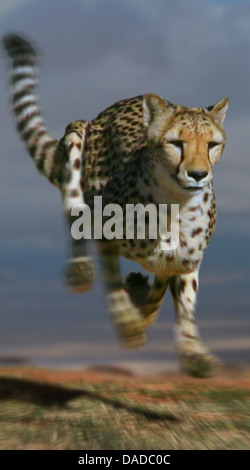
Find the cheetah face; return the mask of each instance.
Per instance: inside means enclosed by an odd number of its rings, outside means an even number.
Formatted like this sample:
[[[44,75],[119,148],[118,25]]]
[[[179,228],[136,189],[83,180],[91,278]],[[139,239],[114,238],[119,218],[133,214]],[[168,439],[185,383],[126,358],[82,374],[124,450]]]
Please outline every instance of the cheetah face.
[[[209,184],[213,177],[212,167],[220,158],[225,145],[225,133],[223,127],[223,123],[228,107],[228,99],[226,98],[220,101],[213,106],[208,108],[193,108],[189,109],[183,106],[179,106],[169,103],[154,95],[148,95],[147,104],[150,103],[148,107],[148,137],[153,141],[161,148],[161,161],[162,171],[167,171],[178,186],[187,191],[197,191],[203,188]]]

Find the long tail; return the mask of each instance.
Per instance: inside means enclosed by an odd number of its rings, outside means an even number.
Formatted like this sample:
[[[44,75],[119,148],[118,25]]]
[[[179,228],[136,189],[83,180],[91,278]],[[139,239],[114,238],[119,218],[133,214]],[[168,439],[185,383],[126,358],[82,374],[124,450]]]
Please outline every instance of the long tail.
[[[29,153],[34,161],[37,169],[53,183],[57,184],[54,178],[54,157],[58,142],[51,137],[45,126],[37,98],[34,92],[35,86],[37,81],[35,68],[36,64],[36,53],[31,44],[16,34],[9,34],[3,37],[3,44],[6,51],[13,61],[10,74],[11,78],[11,85],[12,105],[18,132],[25,143]]]
[[[13,61],[11,72],[11,82],[12,104],[18,131],[38,169],[50,182],[59,187],[61,191],[67,225],[71,228],[71,210],[73,205],[84,201],[80,183],[82,171],[82,152],[85,135],[86,121],[75,121],[66,128],[64,136],[59,142],[51,137],[45,126],[41,113],[37,98],[34,92],[36,81],[36,53],[31,44],[16,34],[10,34],[3,37],[3,44],[6,51]],[[83,293],[90,289],[94,278],[94,266],[87,253],[87,248],[85,239],[75,240],[70,235],[70,243],[72,256],[66,270],[66,281],[76,293]]]

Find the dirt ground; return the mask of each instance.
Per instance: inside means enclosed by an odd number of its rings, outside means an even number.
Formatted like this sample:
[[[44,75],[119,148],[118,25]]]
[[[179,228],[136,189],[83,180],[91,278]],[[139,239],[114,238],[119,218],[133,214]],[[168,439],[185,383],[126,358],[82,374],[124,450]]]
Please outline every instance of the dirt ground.
[[[172,372],[156,375],[140,375],[135,373],[128,369],[114,366],[95,366],[81,370],[74,370],[46,369],[34,367],[13,367],[0,367],[0,375],[4,375],[35,380],[41,382],[52,384],[81,384],[85,383],[100,384],[104,384],[110,381],[130,389],[138,390],[138,386],[145,386],[150,390],[162,390],[169,391],[177,386],[194,384],[194,388],[200,385],[205,385],[215,387],[219,389],[233,389],[238,388],[250,390],[250,368],[245,368],[230,366],[223,368],[216,376],[207,378],[197,378],[178,372]]]
[[[1,366],[0,371],[0,450],[7,450],[64,450],[69,449],[102,450],[106,449],[117,450],[131,449],[150,450],[156,449],[181,450],[221,450],[250,450],[250,369],[237,367],[227,367],[214,377],[205,379],[195,378],[176,372],[170,372],[159,375],[138,375],[128,369],[116,367],[94,367],[83,370],[56,370],[28,367]]]

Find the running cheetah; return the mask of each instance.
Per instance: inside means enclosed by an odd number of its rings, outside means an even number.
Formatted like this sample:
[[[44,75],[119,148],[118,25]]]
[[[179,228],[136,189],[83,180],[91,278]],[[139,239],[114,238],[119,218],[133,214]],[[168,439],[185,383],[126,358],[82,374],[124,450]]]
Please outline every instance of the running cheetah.
[[[71,210],[79,204],[92,208],[95,196],[102,196],[103,205],[114,203],[125,209],[126,204],[178,204],[179,245],[171,249],[163,249],[161,238],[150,239],[148,229],[143,240],[138,237],[127,239],[123,237],[109,240],[102,236],[96,243],[108,293],[107,297],[112,320],[122,342],[128,347],[137,348],[145,343],[145,329],[155,321],[168,286],[173,297],[176,315],[175,325],[177,350],[182,369],[193,375],[210,375],[218,368],[219,362],[201,342],[195,319],[195,307],[198,288],[198,273],[203,254],[215,227],[216,207],[213,186],[213,166],[220,158],[225,145],[225,135],[223,124],[229,102],[228,97],[207,108],[190,108],[172,103],[154,94],[147,94],[120,101],[108,108],[91,121],[75,121],[69,124],[61,141],[53,140],[46,129],[34,91],[36,75],[35,71],[36,53],[28,41],[12,33],[3,38],[5,50],[12,59],[11,75],[13,108],[18,131],[38,169],[47,179],[61,191],[65,215],[70,230],[77,217]],[[75,293],[87,292],[91,288],[94,278],[94,266],[88,251],[86,238],[75,239],[70,236],[72,256],[65,273],[67,281]],[[154,280],[151,285],[148,278],[139,273],[131,273],[124,282],[121,274],[119,261],[121,255],[138,263],[147,271],[154,274]]]

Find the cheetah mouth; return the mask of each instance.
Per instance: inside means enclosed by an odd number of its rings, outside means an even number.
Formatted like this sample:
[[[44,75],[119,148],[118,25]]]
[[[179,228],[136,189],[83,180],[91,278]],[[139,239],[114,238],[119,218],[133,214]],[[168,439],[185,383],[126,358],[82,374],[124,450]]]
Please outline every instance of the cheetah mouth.
[[[204,188],[197,186],[189,186],[191,187],[185,186],[187,187],[183,187],[184,189],[190,191],[190,192],[194,192],[202,190]]]
[[[178,185],[181,189],[190,192],[195,192],[199,191],[203,189],[203,187],[199,186],[184,186],[182,182],[180,181],[176,175],[172,175],[172,178]]]

